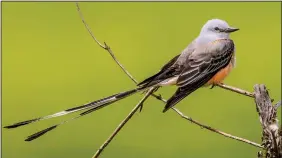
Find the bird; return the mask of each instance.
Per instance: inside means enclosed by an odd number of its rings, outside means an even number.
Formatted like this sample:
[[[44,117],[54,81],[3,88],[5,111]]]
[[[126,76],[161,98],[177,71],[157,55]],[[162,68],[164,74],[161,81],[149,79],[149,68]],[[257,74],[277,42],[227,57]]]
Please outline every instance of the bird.
[[[230,37],[230,34],[239,30],[239,28],[231,27],[226,21],[219,19],[211,19],[206,22],[201,29],[199,35],[178,55],[177,55],[169,61],[155,74],[138,83],[136,88],[109,96],[83,105],[67,109],[53,114],[16,123],[4,127],[4,128],[11,129],[48,119],[65,115],[76,112],[82,112],[77,116],[61,122],[31,135],[26,138],[25,141],[31,141],[36,139],[61,125],[107,106],[122,99],[126,98],[138,92],[143,92],[152,88],[156,91],[159,87],[168,86],[177,86],[177,90],[168,100],[163,110],[165,112],[174,106],[190,94],[201,87],[214,86],[223,82],[223,81],[229,74],[234,67],[236,62],[235,53],[235,45],[233,41]]]

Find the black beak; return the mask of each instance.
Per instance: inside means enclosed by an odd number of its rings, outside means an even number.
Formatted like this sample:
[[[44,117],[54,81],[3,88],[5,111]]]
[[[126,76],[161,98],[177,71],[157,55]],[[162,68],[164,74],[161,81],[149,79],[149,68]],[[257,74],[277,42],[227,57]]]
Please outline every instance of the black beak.
[[[229,33],[234,32],[239,30],[239,28],[234,28],[230,27],[226,29],[225,32]]]

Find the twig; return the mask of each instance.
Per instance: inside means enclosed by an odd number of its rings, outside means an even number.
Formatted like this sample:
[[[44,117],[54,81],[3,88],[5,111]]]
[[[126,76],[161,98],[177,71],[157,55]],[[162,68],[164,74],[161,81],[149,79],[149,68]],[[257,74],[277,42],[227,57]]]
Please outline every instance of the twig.
[[[93,39],[95,40],[98,45],[104,49],[105,49],[107,48],[103,46],[96,38],[92,32],[90,28],[84,19],[84,17],[81,11],[80,12],[80,8],[77,2],[76,3],[77,10],[79,14],[81,19],[85,26],[88,31]]]
[[[76,1],[77,10],[79,13],[80,17],[86,28],[89,33],[96,43],[101,47],[109,52],[109,53],[116,62],[121,68],[129,77],[133,82],[135,82],[136,85],[138,83],[133,77],[123,66],[116,58],[109,46],[104,42],[104,45],[101,44],[96,38],[92,32],[90,28],[84,19],[84,17],[77,2]]]
[[[226,90],[227,90],[241,94],[247,96],[254,98],[254,94],[245,90],[239,89],[239,88],[226,85],[222,84],[217,84],[217,86],[218,86]]]
[[[99,156],[105,148],[112,140],[118,133],[123,127],[130,119],[143,104],[145,101],[151,94],[154,90],[155,89],[154,87],[150,89],[146,94],[132,110],[122,122],[121,122],[110,136],[100,147],[96,152],[94,156],[91,158],[98,158]]]
[[[218,130],[206,125],[202,124],[199,122],[194,120],[190,117],[186,116],[176,108],[174,106],[172,109],[183,118],[201,127],[213,132],[217,133],[226,137],[240,141],[260,148],[264,147],[256,143],[243,138],[238,137]],[[133,82],[137,84],[138,83],[137,81],[125,68],[117,59],[111,50],[109,46],[105,43],[104,42],[105,46],[102,45],[95,37],[85,21],[79,7],[78,3],[76,3],[77,9],[84,24],[86,28],[94,40],[95,40],[98,45],[109,52],[113,59],[120,67]],[[135,107],[129,114],[126,118],[116,129],[113,133],[101,146],[98,150],[93,157],[93,158],[97,158],[101,153],[104,149],[110,142],[126,123],[133,115],[142,104],[137,104]],[[241,94],[251,97],[253,97],[253,94],[247,91],[234,87],[222,84],[218,85],[218,86],[224,89],[232,91]],[[165,103],[168,101],[166,100],[159,95],[153,94],[151,94],[154,90],[151,91],[151,93],[147,93],[145,97],[139,102],[143,103],[147,98],[150,95],[154,96],[156,99],[160,100]]]
[[[173,107],[172,109],[176,112],[183,118],[190,121],[195,124],[210,131],[211,131],[224,136],[229,138],[234,139],[238,141],[244,142],[251,145],[256,146],[254,147],[265,148],[259,144],[256,143],[246,139],[235,136],[232,135],[221,131],[211,127],[203,124],[195,120],[194,120],[190,117],[186,116],[181,112],[177,109]]]

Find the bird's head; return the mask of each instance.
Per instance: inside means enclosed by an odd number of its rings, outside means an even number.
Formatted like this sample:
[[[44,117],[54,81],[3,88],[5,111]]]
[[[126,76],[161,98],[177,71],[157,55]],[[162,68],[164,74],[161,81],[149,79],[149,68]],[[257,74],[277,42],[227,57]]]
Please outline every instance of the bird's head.
[[[240,30],[238,28],[234,28],[229,26],[228,23],[223,20],[217,19],[211,19],[213,20],[208,20],[204,26],[202,27],[200,35],[214,35],[222,37],[226,37],[228,38],[230,33]]]

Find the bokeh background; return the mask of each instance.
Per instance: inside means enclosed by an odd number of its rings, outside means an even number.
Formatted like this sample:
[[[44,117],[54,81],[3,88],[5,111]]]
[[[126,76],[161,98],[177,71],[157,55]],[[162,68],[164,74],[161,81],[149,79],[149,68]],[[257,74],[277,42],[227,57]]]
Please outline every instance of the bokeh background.
[[[91,38],[84,26],[73,2],[2,2],[2,32],[3,46],[2,50],[3,84],[2,125],[6,125],[16,122],[52,113],[101,98],[122,91],[134,88],[134,84],[113,61],[108,53],[99,47]],[[200,29],[207,20],[214,18],[220,18],[226,20],[230,25],[242,29],[231,36],[236,45],[237,64],[235,69],[226,80],[226,84],[235,86],[251,91],[255,83],[264,83],[269,90],[271,97],[277,101],[281,98],[281,37],[281,10],[279,2],[275,3],[258,2],[254,3],[240,2],[146,2],[93,2],[87,3],[81,2],[80,6],[87,22],[96,36],[101,42],[106,41],[111,47],[117,57],[139,82],[158,71],[163,64],[183,50],[198,34]],[[142,112],[135,115],[104,152],[101,157],[108,158],[113,157],[132,158],[153,158],[188,157],[199,158],[214,157],[221,158],[256,157],[258,149],[250,145],[229,139],[201,128],[182,119],[172,111],[162,114],[163,103],[153,98],[149,98],[145,104]],[[3,158],[57,158],[61,157],[76,158],[90,158],[119,123],[135,105],[142,96],[138,94],[63,126],[32,142],[24,142],[25,137],[71,116],[49,120],[12,130],[3,129]],[[229,133],[260,143],[261,129],[253,99],[218,88],[202,88],[191,95],[177,105],[181,111],[199,121]],[[167,87],[159,90],[163,97],[168,98],[174,93],[176,87]]]

